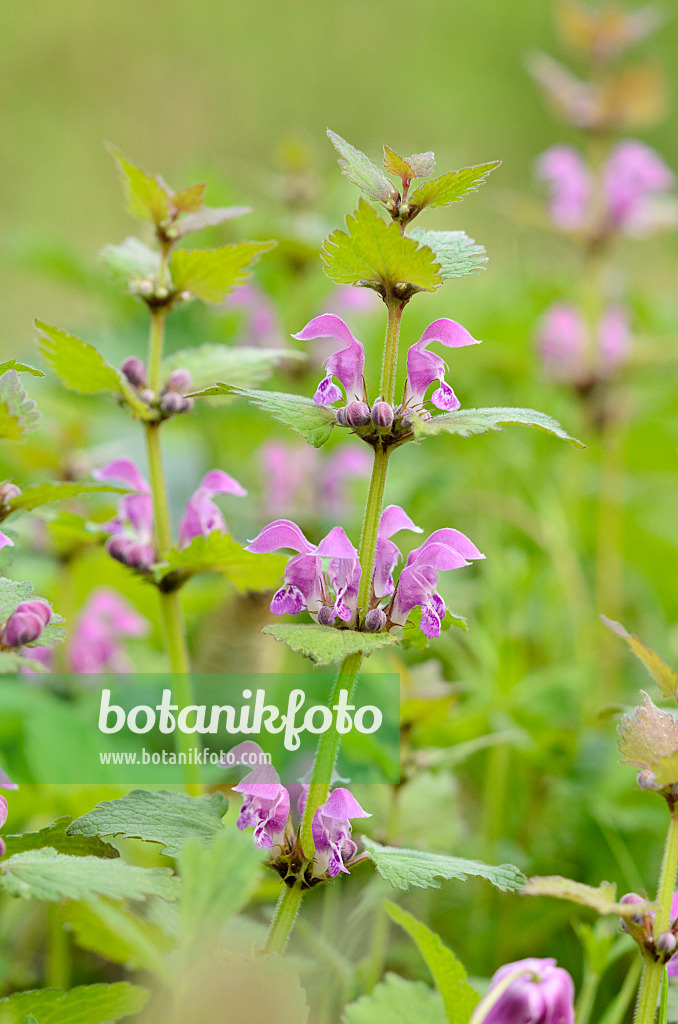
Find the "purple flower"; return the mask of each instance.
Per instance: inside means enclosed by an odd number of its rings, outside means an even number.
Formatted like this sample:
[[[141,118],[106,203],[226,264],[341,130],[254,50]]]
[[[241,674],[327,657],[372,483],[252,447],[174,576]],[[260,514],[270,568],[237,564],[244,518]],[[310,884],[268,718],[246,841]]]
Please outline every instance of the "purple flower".
[[[150,624],[112,589],[101,588],[92,592],[81,612],[71,635],[68,651],[68,660],[71,671],[78,673],[98,673],[103,671],[125,673],[132,669],[120,642],[122,638],[144,636]]]
[[[614,148],[603,170],[603,180],[609,219],[613,226],[632,234],[643,233],[652,228],[651,198],[665,192],[673,186],[675,179],[674,174],[657,153],[646,145],[636,140],[624,140]]]
[[[47,604],[41,601],[36,600],[20,603],[7,620],[2,630],[1,641],[4,646],[12,648],[19,648],[37,640],[51,619],[51,609]]]
[[[322,510],[329,516],[338,518],[346,515],[348,489],[345,484],[348,479],[366,477],[370,475],[372,464],[370,453],[363,448],[341,447],[339,450],[329,455],[323,465],[318,482],[316,499]]]
[[[318,452],[307,444],[289,445],[277,442],[270,442],[263,445],[259,452],[264,478],[266,511],[271,515],[283,515],[291,510],[299,499],[303,500],[303,493],[306,486],[317,474]],[[306,494],[307,501],[311,495]]]
[[[631,333],[628,310],[622,303],[616,303],[605,310],[599,326],[599,361],[601,372],[606,373],[612,371],[626,360],[629,353]]]
[[[423,533],[422,529],[416,526],[402,508],[396,505],[389,505],[381,514],[378,531],[373,584],[375,596],[380,599],[394,593],[395,586],[392,574],[398,563],[401,556],[398,548],[391,538],[396,532],[405,529],[418,533]]]
[[[14,546],[14,541],[0,530],[0,550],[7,546]]]
[[[223,515],[212,499],[217,494],[229,494],[241,497],[247,493],[237,481],[221,470],[213,470],[205,475],[199,487],[188,500],[184,516],[179,525],[179,548],[185,548],[194,538],[202,535],[206,537],[214,531],[226,532],[227,528]]]
[[[289,794],[282,784],[274,767],[268,763],[255,768],[233,789],[245,796],[237,823],[238,830],[254,827],[254,840],[259,847],[266,849],[282,845],[289,816],[290,804]]]
[[[244,330],[238,337],[238,344],[266,348],[282,348],[288,344],[281,330],[275,307],[267,295],[254,284],[246,284],[235,289],[228,297],[224,305],[226,309],[235,307],[244,309],[247,316],[247,323]]]
[[[326,376],[319,384],[313,399],[318,405],[327,406],[343,397],[340,389],[331,378],[336,377],[344,387],[347,402],[355,399],[366,401],[365,387],[363,378],[364,364],[364,347],[353,335],[344,321],[334,314],[324,314],[313,319],[298,333],[291,336],[299,340],[311,340],[319,338],[330,338],[341,342],[343,347],[326,359]]]
[[[537,177],[548,184],[550,191],[550,204],[549,211],[554,224],[562,230],[578,230],[585,225],[592,192],[592,177],[586,164],[577,150],[568,145],[556,145],[544,152],[537,161]]]
[[[604,312],[598,325],[597,338],[597,350],[589,355],[587,351],[585,322],[580,310],[570,303],[557,303],[548,309],[542,317],[537,334],[537,343],[546,374],[553,379],[575,383],[584,382],[593,376],[607,377],[627,358],[630,345],[630,329],[628,311],[620,302],[610,305]]]
[[[13,783],[5,771],[0,767],[0,788],[3,788],[13,790],[17,790],[18,788],[17,784]]]
[[[574,985],[568,972],[562,968],[557,967],[555,959],[543,959],[530,958],[504,965],[494,974],[487,993],[477,1006],[471,1020],[483,1024],[574,1024]]]
[[[316,810],[312,823],[312,833],[315,849],[313,873],[316,878],[327,873],[332,878],[336,877],[340,872],[349,873],[345,863],[353,858],[357,850],[357,846],[351,839],[351,826],[350,819],[371,817],[371,815],[363,810],[357,801],[347,789],[337,788],[331,792],[326,802]]]
[[[5,797],[0,794],[0,828],[3,828],[6,822],[8,815],[8,805]],[[0,837],[0,858],[4,855],[6,848],[4,841]]]
[[[407,357],[407,382],[405,391],[404,402],[416,405],[423,403],[427,389],[432,382],[438,381],[440,386],[431,397],[431,401],[437,408],[447,411],[453,411],[459,408],[460,404],[452,389],[445,381],[444,376],[447,365],[441,357],[434,353],[428,351],[427,345],[436,340],[449,347],[458,347],[479,343],[466,329],[456,322],[446,318],[442,318],[431,323],[416,343],[410,347]]]

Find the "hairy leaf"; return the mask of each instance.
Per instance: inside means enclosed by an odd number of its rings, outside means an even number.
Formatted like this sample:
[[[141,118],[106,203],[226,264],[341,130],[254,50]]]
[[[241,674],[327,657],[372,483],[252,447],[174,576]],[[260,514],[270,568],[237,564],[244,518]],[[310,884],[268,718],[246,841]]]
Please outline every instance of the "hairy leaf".
[[[169,217],[169,197],[167,191],[156,177],[150,175],[128,161],[116,147],[108,144],[107,148],[115,160],[129,211],[137,219],[149,221],[158,224]]]
[[[541,896],[548,896],[569,901],[592,908],[602,915],[613,914],[626,917],[652,910],[653,904],[625,904],[616,902],[616,887],[613,883],[603,882],[597,888],[559,876],[535,876],[530,879],[522,891],[524,895]]]
[[[252,390],[220,383],[199,393],[194,397],[204,397],[212,395],[232,395],[244,397],[274,419],[289,426],[315,447],[320,447],[327,442],[336,423],[335,411],[331,408],[317,405],[312,399],[300,395],[260,390]]]
[[[372,162],[366,155],[352,146],[337,134],[328,129],[327,134],[333,144],[340,155],[338,162],[343,172],[349,180],[359,188],[366,196],[374,201],[389,202],[395,202],[398,198],[398,192],[396,188],[379,167]]]
[[[30,850],[37,850],[50,847],[61,853],[77,856],[93,856],[114,859],[119,857],[118,851],[111,845],[102,841],[95,835],[72,835],[66,831],[73,820],[71,816],[63,816],[39,831],[15,835],[3,835],[9,856]]]
[[[181,550],[173,549],[168,552],[163,563],[156,567],[156,578],[170,587],[173,576],[180,585],[198,572],[217,572],[224,576],[242,592],[268,590],[276,586],[282,575],[287,560],[284,556],[272,554],[257,554],[247,551],[229,535],[216,530],[205,537],[201,535],[193,539],[188,547]]]
[[[678,723],[673,715],[659,709],[653,702],[647,693],[641,691],[643,698],[643,704],[635,709],[635,713],[625,715],[618,727],[618,746],[622,761],[640,768],[653,770],[663,758],[670,758],[678,752]]]
[[[364,837],[363,842],[379,874],[395,888],[406,889],[411,886],[424,888],[429,887],[441,888],[439,878],[466,881],[469,876],[485,878],[502,892],[517,891],[528,881],[517,867],[507,864],[496,866],[485,865],[481,862],[416,850],[385,846]]]
[[[15,1024],[33,1019],[38,1024],[108,1024],[141,1011],[148,1001],[150,994],[148,990],[124,981],[110,984],[96,984],[79,986],[66,992],[60,989],[48,988],[35,991],[15,993],[7,998],[0,1000],[0,1024]]]
[[[443,279],[465,276],[485,268],[482,265],[488,261],[484,247],[476,243],[462,231],[426,231],[422,229],[413,229],[408,236],[430,249],[440,267],[440,274]]]
[[[31,582],[18,582],[4,577],[0,577],[0,612],[4,620],[11,615],[22,602],[29,600],[41,600],[50,607],[49,602],[45,601],[33,593],[33,588]],[[60,616],[54,616],[57,622],[63,621]]]
[[[136,237],[130,236],[118,245],[108,244],[101,251],[101,257],[115,274],[126,280],[140,278],[153,278],[159,271],[161,262],[160,253],[156,250],[152,249]]]
[[[176,192],[171,195],[171,203],[175,210],[182,214],[191,214],[201,210],[204,204],[206,189],[206,183],[202,182],[185,188]]]
[[[678,698],[678,672],[665,663],[656,652],[642,643],[637,636],[628,633],[622,624],[608,618],[601,613],[600,617],[604,624],[614,633],[625,640],[633,654],[640,660],[657,683],[662,694],[666,697]]]
[[[152,894],[172,901],[178,897],[178,881],[168,868],[144,868],[129,864],[120,859],[115,860],[89,856],[75,856],[57,852],[53,847],[16,854],[0,862],[0,888],[12,896],[57,901],[65,898],[77,900],[99,895],[119,900],[123,899],[142,900]]]
[[[208,845],[223,829],[222,819],[228,808],[228,801],[219,793],[196,798],[181,792],[135,790],[118,799],[100,803],[91,811],[71,823],[67,831],[68,836],[96,837],[103,836],[121,836],[125,838],[136,838],[162,845],[162,854],[175,857],[189,838],[196,838]]]
[[[384,146],[384,166],[387,172],[396,175],[409,182],[414,177],[426,177],[432,173],[435,165],[434,152],[415,154],[405,158],[398,155],[389,146]]]
[[[264,627],[263,632],[272,636],[293,650],[299,652],[319,666],[341,662],[347,655],[361,652],[364,656],[368,656],[378,650],[397,644],[400,639],[387,633],[370,633],[347,629],[340,629],[314,624],[277,624]]]
[[[492,408],[464,409],[432,417],[428,422],[417,418],[414,425],[414,432],[417,437],[446,433],[467,437],[493,430],[501,430],[505,424],[520,424],[535,427],[568,441],[578,448],[585,448],[584,444],[567,433],[556,420],[544,413],[530,409],[497,407]]]
[[[171,255],[169,265],[173,283],[177,291],[186,291],[208,303],[222,303],[229,292],[246,281],[250,270],[261,255],[275,246],[276,241],[263,241],[261,242],[241,242],[214,249],[201,249],[197,250],[177,249]]]
[[[407,980],[397,975],[388,973],[375,987],[371,993],[346,1006],[341,1024],[380,1024],[384,1022],[391,1024],[412,1024],[415,1020],[428,1024],[447,1024],[448,1019],[440,995],[423,982]]]
[[[338,284],[349,284],[373,288],[383,294],[392,292],[399,285],[404,297],[423,290],[433,292],[442,282],[439,266],[431,250],[421,246],[412,238],[401,234],[399,226],[394,222],[386,224],[370,205],[361,199],[357,210],[346,218],[347,231],[335,230],[325,242],[321,254],[327,275]]]
[[[251,212],[251,206],[233,206],[231,207],[205,207],[193,213],[188,214],[175,224],[175,229],[178,237],[182,237],[189,233],[200,231],[210,227],[217,226],[225,222],[239,217]]]
[[[464,168],[447,173],[437,178],[419,185],[408,198],[409,207],[416,207],[418,213],[428,206],[434,208],[448,205],[462,199],[472,191],[476,191],[494,169],[500,165],[501,161],[493,161],[485,164]]]
[[[177,352],[163,362],[163,376],[166,377],[173,369],[184,368],[190,371],[192,379],[191,387],[197,390],[205,389],[219,381],[223,381],[230,386],[245,388],[256,384],[268,378],[279,363],[285,361],[301,362],[306,360],[306,354],[293,349],[273,349],[253,347],[239,347],[207,343],[196,347]]]
[[[12,368],[5,371],[0,377],[0,439],[15,440],[21,440],[27,434],[36,428],[40,416],[33,401],[29,399],[22,385],[16,369]]]
[[[449,1024],[468,1024],[470,1016],[480,997],[468,982],[466,970],[455,955],[442,941],[439,936],[411,914],[395,904],[385,901],[385,907],[390,917],[407,932],[416,945],[427,964],[442,997]]]

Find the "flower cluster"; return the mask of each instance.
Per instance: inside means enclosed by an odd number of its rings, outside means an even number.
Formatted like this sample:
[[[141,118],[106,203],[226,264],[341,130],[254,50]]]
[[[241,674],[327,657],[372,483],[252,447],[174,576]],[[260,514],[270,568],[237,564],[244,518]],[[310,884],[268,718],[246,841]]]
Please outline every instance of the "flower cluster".
[[[158,419],[162,420],[177,414],[187,412],[193,408],[194,398],[186,397],[184,393],[190,389],[192,381],[191,373],[187,369],[177,368],[170,373],[159,394],[147,386],[147,374],[146,367],[143,361],[137,357],[133,356],[126,359],[121,366],[121,371],[129,383],[137,392],[140,399],[156,411]]]
[[[504,965],[493,975],[487,993],[475,1009],[472,1020],[484,1024],[574,1024],[574,986],[571,977],[567,971],[557,966],[554,959],[529,958]]]
[[[258,553],[269,553],[287,547],[298,553],[286,565],[283,585],[272,598],[271,611],[275,614],[297,614],[306,609],[321,625],[332,625],[336,619],[353,627],[360,625],[368,631],[380,631],[404,625],[410,612],[418,606],[422,609],[420,628],[429,639],[439,636],[447,608],[437,591],[438,573],[468,565],[470,561],[484,557],[473,543],[460,531],[449,528],[438,529],[409,554],[396,586],[393,575],[402,555],[391,537],[402,529],[422,533],[400,506],[390,505],[383,512],[380,518],[371,591],[368,607],[358,610],[357,603],[361,569],[357,551],[341,527],[335,527],[316,545],[312,544],[294,522],[281,519],[269,524],[248,546],[248,550]],[[359,612],[365,614],[362,623],[358,621]]]
[[[264,764],[254,769],[233,789],[245,796],[237,823],[239,829],[254,828],[254,841],[261,848],[272,852],[277,848],[281,854],[290,852],[296,841],[290,817],[290,795],[272,764]],[[370,817],[346,788],[333,789],[327,799],[315,812],[312,823],[312,832],[315,850],[312,872],[312,878],[335,877],[341,872],[346,873],[357,852],[357,845],[351,838],[351,819]],[[296,809],[302,815],[308,786],[304,787]]]
[[[463,326],[450,319],[442,318],[430,324],[418,341],[411,346],[407,355],[407,379],[402,404],[394,407],[379,398],[370,406],[364,379],[365,348],[353,335],[346,323],[336,314],[324,314],[313,319],[294,337],[303,341],[324,338],[334,339],[342,344],[342,348],[330,355],[325,362],[326,374],[316,389],[314,400],[318,405],[329,406],[340,400],[343,404],[336,410],[337,422],[340,426],[348,426],[361,433],[365,440],[374,441],[375,430],[382,441],[384,432],[397,434],[399,426],[408,430],[407,411],[421,412],[429,386],[436,382],[438,386],[431,396],[432,404],[443,411],[455,411],[461,404],[445,378],[446,364],[442,358],[428,349],[429,344],[437,341],[448,347],[454,348],[478,343]]]
[[[150,487],[133,461],[118,458],[93,474],[96,479],[122,482],[139,493],[125,495],[120,501],[116,518],[104,525],[103,529],[111,535],[106,544],[109,555],[124,564],[141,571],[148,571],[157,560],[154,539],[154,513]],[[195,537],[208,535],[215,530],[226,532],[227,527],[222,513],[212,499],[218,494],[243,496],[247,493],[236,480],[221,470],[213,470],[205,475],[199,487],[188,500],[183,517],[179,525],[178,540],[180,548],[186,548]]]

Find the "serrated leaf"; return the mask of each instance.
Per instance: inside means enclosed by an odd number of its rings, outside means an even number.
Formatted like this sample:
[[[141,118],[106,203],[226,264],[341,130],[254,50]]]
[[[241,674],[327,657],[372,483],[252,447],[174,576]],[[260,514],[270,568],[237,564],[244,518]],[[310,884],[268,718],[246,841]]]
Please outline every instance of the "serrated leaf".
[[[76,856],[60,853],[50,847],[39,850],[27,851],[2,860],[0,864],[0,887],[11,896],[56,901],[63,899],[86,899],[99,895],[119,900],[126,899],[143,900],[150,894],[174,901],[178,895],[178,881],[167,868],[144,868],[129,864],[120,859],[115,860],[89,856]]]
[[[445,945],[437,934],[402,908],[385,900],[385,907],[390,917],[408,933],[426,962],[442,997],[448,1024],[467,1024],[474,1008],[481,998],[468,982],[466,970],[452,951]]]
[[[325,665],[341,662],[347,655],[361,652],[366,657],[378,650],[398,644],[400,638],[387,633],[370,633],[347,629],[340,629],[314,624],[276,624],[264,627],[263,632],[273,637],[295,651],[300,653],[318,665]]]
[[[15,993],[8,998],[0,1000],[0,1024],[15,1024],[26,1019],[27,1013],[41,1024],[108,1024],[141,1011],[150,997],[149,990],[125,982],[118,982],[111,984],[99,984],[79,986],[66,992],[59,989],[48,988],[37,991]]]
[[[432,173],[435,165],[434,152],[415,154],[405,158],[398,155],[389,146],[384,146],[384,167],[387,172],[399,176],[405,183],[416,177],[426,177]]]
[[[284,571],[286,560],[284,556],[272,554],[257,554],[247,551],[227,534],[215,530],[206,537],[201,535],[193,539],[188,547],[181,550],[173,549],[166,554],[164,562],[155,568],[156,578],[162,586],[174,588],[175,581],[180,585],[194,575],[203,572],[217,572],[224,576],[242,592],[270,590],[277,585]]]
[[[203,208],[206,189],[206,183],[198,183],[173,193],[171,196],[171,205],[180,213],[190,214],[195,213]]]
[[[654,770],[656,765],[664,758],[670,758],[678,752],[678,723],[673,715],[659,709],[653,702],[647,693],[641,691],[643,698],[643,704],[636,708],[634,713],[625,715],[618,726],[618,746],[622,761],[643,769]]]
[[[338,284],[349,284],[373,288],[382,294],[390,294],[396,285],[401,285],[404,296],[423,290],[433,292],[442,282],[439,267],[431,250],[421,246],[412,238],[402,234],[396,222],[385,223],[371,206],[361,199],[357,210],[346,218],[347,231],[336,229],[324,243],[321,255],[327,275]]]
[[[136,218],[158,224],[169,217],[169,199],[167,191],[161,184],[157,178],[145,172],[128,161],[116,147],[108,144],[107,148],[115,159],[126,200],[128,211]]]
[[[100,803],[91,811],[71,823],[67,831],[68,836],[96,837],[101,836],[121,836],[162,844],[161,853],[167,856],[177,856],[188,838],[196,838],[206,846],[224,829],[222,819],[228,808],[228,802],[220,792],[197,798],[181,792],[135,790],[118,799]]]
[[[354,184],[371,200],[384,202],[397,201],[399,195],[396,188],[379,167],[372,162],[365,154],[351,145],[337,134],[328,129],[327,134],[339,155],[338,163],[346,177]]]
[[[12,368],[5,371],[0,377],[0,439],[15,440],[21,440],[27,434],[36,428],[40,416],[33,401],[29,399],[22,385],[16,369]]]
[[[415,1021],[420,1021],[426,1024],[447,1024],[447,1018],[440,995],[423,982],[407,980],[395,974],[387,974],[384,979],[375,986],[371,993],[346,1006],[342,1019],[342,1024],[381,1024],[386,1021],[390,1024],[411,1024]]]
[[[476,243],[462,231],[426,231],[422,229],[413,229],[409,236],[420,244],[426,246],[433,252],[435,260],[439,264],[441,278],[448,279],[468,275],[482,269],[487,260],[486,252],[483,246]]]
[[[192,379],[191,387],[196,390],[204,389],[218,381],[241,388],[246,388],[261,382],[268,378],[280,362],[287,360],[301,363],[307,359],[306,354],[293,349],[272,349],[253,347],[239,347],[207,343],[196,347],[177,352],[163,362],[162,374],[165,378],[173,369],[184,368],[190,371]]]
[[[9,370],[14,370],[19,373],[26,372],[33,376],[40,377],[44,377],[44,372],[30,365],[11,359],[0,363],[0,374],[3,374]]]
[[[655,906],[649,903],[641,904],[625,904],[616,902],[616,887],[613,883],[603,882],[597,888],[559,876],[536,876],[529,879],[522,891],[525,895],[553,897],[589,907],[602,915],[613,914],[624,917],[651,911]]]
[[[194,213],[188,214],[175,224],[176,237],[182,237],[189,233],[200,231],[210,227],[217,226],[225,222],[239,217],[251,212],[252,208],[248,206],[234,206],[230,207],[205,207]]]
[[[112,271],[126,280],[140,278],[152,278],[159,272],[161,263],[160,253],[147,245],[138,238],[131,236],[118,245],[108,244],[101,251],[101,256]]]
[[[102,841],[95,835],[70,835],[66,830],[73,820],[72,816],[63,816],[39,831],[13,835],[3,834],[8,856],[31,850],[36,850],[51,847],[58,852],[78,856],[93,856],[114,859],[119,857],[118,851],[111,845]]]
[[[494,169],[500,165],[501,161],[493,161],[488,163],[459,169],[445,174],[437,178],[419,185],[408,197],[408,204],[418,212],[427,207],[435,208],[449,205],[454,202],[459,201],[471,192],[476,191]]]
[[[37,595],[33,594],[33,588],[31,582],[18,582],[4,577],[0,577],[0,612],[3,619],[9,617],[16,609],[20,603],[29,599],[34,600],[39,599]],[[57,621],[62,621],[57,615]],[[48,601],[43,602],[49,605]]]
[[[274,419],[290,427],[314,447],[320,447],[327,442],[336,423],[335,411],[331,407],[318,406],[312,399],[299,395],[270,391],[245,389],[220,383],[193,396],[204,397],[214,395],[234,395],[244,397]]]
[[[48,671],[42,663],[24,656],[13,650],[0,652],[0,675],[17,674],[22,668],[26,668],[38,673]]]
[[[424,888],[428,887],[441,888],[439,879],[467,881],[469,876],[484,878],[502,892],[518,891],[527,881],[525,875],[516,867],[509,864],[490,866],[477,861],[409,849],[384,846],[371,839],[363,838],[363,842],[379,874],[394,887],[405,890],[411,886]]]
[[[52,502],[65,500],[96,493],[113,493],[120,494],[129,493],[129,488],[110,486],[112,485],[86,482],[47,482],[41,484],[27,487],[16,497],[12,499],[9,506],[11,512],[29,511]]]
[[[173,283],[177,291],[186,291],[208,303],[221,303],[232,289],[244,283],[252,267],[261,255],[278,244],[272,240],[259,242],[242,242],[211,249],[190,250],[186,249],[177,249],[171,255],[169,265]]]
[[[413,426],[415,436],[420,437],[443,433],[456,434],[466,437],[494,430],[501,431],[506,424],[519,424],[535,427],[568,441],[578,448],[586,448],[584,444],[567,433],[555,419],[544,413],[530,409],[497,407],[491,408],[463,409],[433,417],[427,421],[416,418]]]
[[[608,618],[601,613],[600,617],[604,624],[614,633],[626,641],[631,651],[642,663],[656,682],[661,692],[665,697],[678,698],[678,673],[666,663],[662,659],[654,650],[644,645],[637,636],[628,633],[622,624]]]

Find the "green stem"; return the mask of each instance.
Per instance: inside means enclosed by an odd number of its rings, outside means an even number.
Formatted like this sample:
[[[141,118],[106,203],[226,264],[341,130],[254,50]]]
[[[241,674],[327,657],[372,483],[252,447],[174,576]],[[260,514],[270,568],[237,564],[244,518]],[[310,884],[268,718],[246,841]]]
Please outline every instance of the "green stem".
[[[671,922],[671,906],[678,867],[678,813],[674,805],[671,810],[656,901],[657,907],[654,924],[654,938],[667,931]],[[661,984],[666,964],[648,958],[645,963],[641,980],[634,1020],[635,1024],[653,1024]]]
[[[394,402],[398,357],[401,320],[405,303],[401,300],[391,298],[386,301],[388,316],[381,377],[380,392],[383,400],[391,404]]]
[[[585,970],[584,977],[576,1007],[576,1012],[575,1017],[577,1024],[588,1024],[594,1005],[601,977],[601,973],[592,969],[588,966]]]
[[[300,906],[303,894],[301,883],[298,879],[292,887],[286,887],[278,902],[271,927],[264,948],[264,953],[276,953],[280,955],[284,952]]]
[[[357,603],[359,616],[368,612],[371,594],[379,524],[382,509],[389,458],[390,454],[388,449],[379,446],[375,449],[373,466],[362,529],[359,554],[362,572],[360,582]]]
[[[70,938],[64,927],[64,922],[60,905],[53,904],[48,907],[48,944],[47,987],[67,990],[71,985],[72,965]]]

